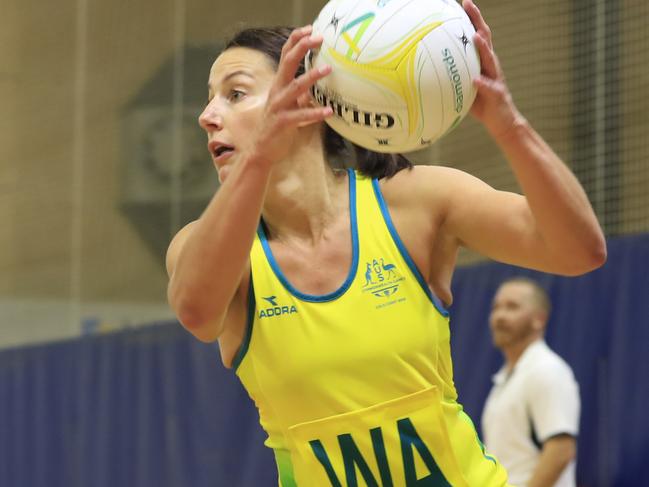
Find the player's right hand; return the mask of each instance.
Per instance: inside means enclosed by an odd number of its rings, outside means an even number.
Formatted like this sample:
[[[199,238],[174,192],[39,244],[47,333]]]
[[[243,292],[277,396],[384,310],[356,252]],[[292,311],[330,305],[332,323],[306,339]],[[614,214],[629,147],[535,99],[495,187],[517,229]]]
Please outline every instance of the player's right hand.
[[[293,31],[284,45],[277,71],[270,89],[263,114],[254,137],[251,149],[255,157],[265,160],[272,164],[281,161],[289,155],[299,129],[323,121],[332,114],[332,108],[316,106],[305,102],[313,85],[331,72],[331,67],[326,65],[317,69],[312,69],[296,78],[296,74],[300,64],[309,50],[319,48],[323,40],[321,35],[312,35],[312,26],[306,26]]]

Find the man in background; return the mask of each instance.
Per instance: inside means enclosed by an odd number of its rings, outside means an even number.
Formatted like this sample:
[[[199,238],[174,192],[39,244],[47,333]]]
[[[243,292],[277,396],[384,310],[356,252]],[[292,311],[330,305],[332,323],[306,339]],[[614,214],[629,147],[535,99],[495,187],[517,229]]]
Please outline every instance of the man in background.
[[[518,276],[502,283],[494,298],[489,321],[494,344],[503,354],[506,363],[493,378],[493,385],[486,402],[482,417],[482,429],[487,450],[496,456],[508,470],[510,484],[522,487],[575,487],[576,436],[578,432],[580,405],[578,386],[569,365],[546,345],[544,334],[551,308],[547,293],[536,281]]]

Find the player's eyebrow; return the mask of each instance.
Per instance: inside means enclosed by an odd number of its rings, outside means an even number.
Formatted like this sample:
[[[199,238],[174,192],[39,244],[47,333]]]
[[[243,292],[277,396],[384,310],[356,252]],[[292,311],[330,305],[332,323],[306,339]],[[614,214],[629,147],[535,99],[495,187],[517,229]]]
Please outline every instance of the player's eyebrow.
[[[239,75],[243,75],[248,77],[254,80],[254,76],[250,71],[241,69],[229,73],[222,78],[220,82],[220,84],[222,84],[234,77]],[[211,88],[209,82],[207,86],[208,90],[208,92]]]

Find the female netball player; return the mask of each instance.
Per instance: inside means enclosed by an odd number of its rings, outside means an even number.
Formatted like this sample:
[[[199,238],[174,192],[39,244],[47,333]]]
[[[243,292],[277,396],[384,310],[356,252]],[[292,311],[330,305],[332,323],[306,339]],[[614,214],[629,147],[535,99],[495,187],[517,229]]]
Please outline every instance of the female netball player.
[[[565,275],[581,274],[602,265],[606,254],[605,240],[584,191],[572,173],[515,108],[493,49],[489,28],[471,0],[463,4],[474,25],[482,65],[473,112],[503,152],[525,195],[497,191],[466,173],[446,167],[412,166],[401,156],[380,155],[359,150],[357,171],[334,170],[327,161],[341,149],[341,140],[322,123],[333,112],[311,103],[309,89],[331,69],[303,72],[302,62],[309,49],[317,48],[322,40],[309,29],[250,29],[237,35],[213,64],[209,77],[209,101],[199,120],[222,185],[199,219],[186,226],[175,236],[168,250],[169,300],[181,323],[201,341],[219,341],[223,362],[234,369],[255,402],[277,462],[281,486],[446,486],[487,487],[507,485],[506,471],[482,448],[470,419],[462,412],[453,383],[447,306],[451,304],[451,280],[459,247],[464,245],[498,261]]]

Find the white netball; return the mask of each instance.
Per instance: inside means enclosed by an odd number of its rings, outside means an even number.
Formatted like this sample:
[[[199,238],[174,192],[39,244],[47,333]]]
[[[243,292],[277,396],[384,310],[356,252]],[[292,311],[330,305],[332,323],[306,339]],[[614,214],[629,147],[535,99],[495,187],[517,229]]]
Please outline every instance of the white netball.
[[[474,28],[460,4],[453,0],[333,0],[326,4],[313,24],[315,32],[325,37],[321,48],[306,55],[307,68],[330,64],[333,72],[313,87],[314,98],[321,106],[331,106],[334,113],[326,122],[337,132],[354,143],[377,152],[409,152],[428,146],[457,126],[468,112],[477,93],[471,81],[480,74],[479,56],[473,42]]]

